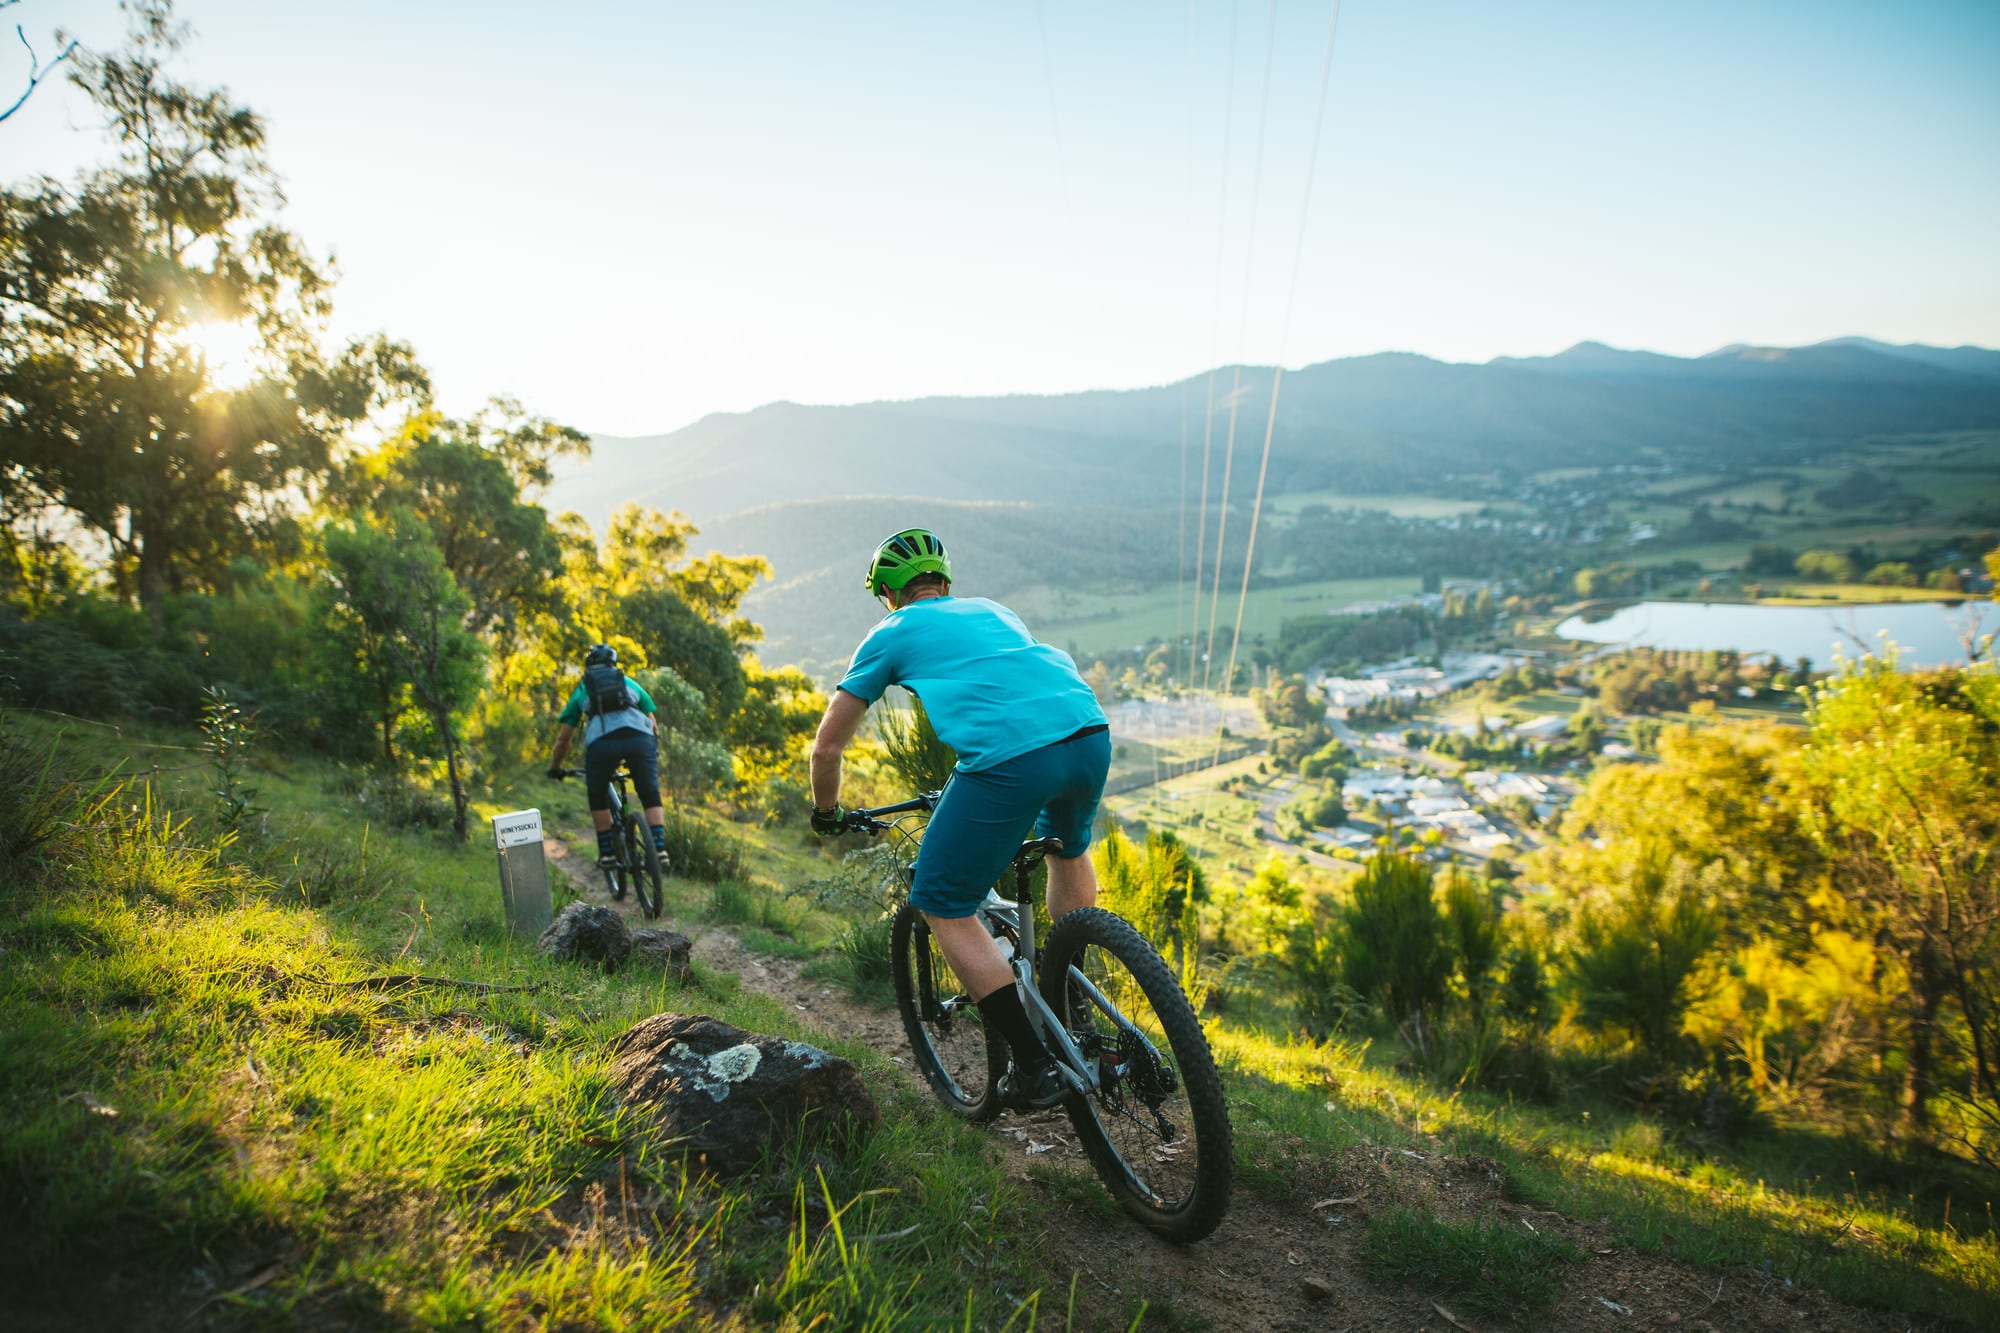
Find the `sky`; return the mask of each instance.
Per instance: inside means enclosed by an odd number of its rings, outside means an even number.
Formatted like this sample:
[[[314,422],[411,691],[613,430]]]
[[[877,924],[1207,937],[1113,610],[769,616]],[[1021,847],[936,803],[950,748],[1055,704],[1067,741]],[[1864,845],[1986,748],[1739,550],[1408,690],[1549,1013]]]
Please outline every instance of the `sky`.
[[[1673,5],[1463,0],[1350,0],[1340,5],[1322,119],[1317,111],[1332,3],[731,3],[180,0],[197,34],[177,70],[195,84],[224,85],[266,119],[289,226],[340,268],[332,336],[385,331],[416,346],[448,412],[468,412],[496,393],[592,433],[646,435],[774,401],[840,403],[944,394],[1044,393],[1163,384],[1225,362],[1302,364],[1393,349],[1458,361],[1552,353],[1583,339],[1691,356],[1734,342],[1791,346],[1854,333],[1897,342],[2000,346],[2000,4],[1989,0],[1689,0]],[[73,89],[47,82],[0,131],[0,179],[70,175],[109,154],[94,111]],[[58,27],[102,48],[124,30],[111,0],[26,0],[4,11],[46,57]],[[26,52],[0,58],[0,103],[26,84]]]

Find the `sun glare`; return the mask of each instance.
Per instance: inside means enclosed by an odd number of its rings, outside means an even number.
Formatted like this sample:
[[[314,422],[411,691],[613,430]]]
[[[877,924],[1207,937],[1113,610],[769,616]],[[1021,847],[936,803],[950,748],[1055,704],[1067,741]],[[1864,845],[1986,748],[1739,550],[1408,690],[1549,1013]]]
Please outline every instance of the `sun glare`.
[[[246,320],[228,322],[216,321],[193,325],[187,331],[187,345],[204,360],[212,386],[224,391],[242,388],[258,375],[261,346],[255,324]]]

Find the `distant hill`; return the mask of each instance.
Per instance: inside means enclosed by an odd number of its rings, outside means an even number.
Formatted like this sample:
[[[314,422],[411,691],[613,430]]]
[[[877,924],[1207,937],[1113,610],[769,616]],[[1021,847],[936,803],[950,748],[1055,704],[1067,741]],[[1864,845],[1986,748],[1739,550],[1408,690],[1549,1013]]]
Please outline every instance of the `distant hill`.
[[[746,606],[772,628],[774,657],[845,640],[871,618],[867,602],[847,595],[868,547],[892,529],[936,512],[997,594],[1068,573],[1067,555],[1088,547],[1094,577],[1135,586],[1175,577],[1183,484],[1193,505],[1207,429],[1212,500],[1218,496],[1236,386],[1234,504],[1248,505],[1269,410],[1272,368],[1244,365],[1145,389],[813,406],[779,402],[744,413],[716,414],[665,436],[595,438],[592,459],[560,468],[549,503],[600,523],[611,509],[630,500],[691,515],[702,527],[704,548],[769,554],[777,574]],[[1338,489],[1345,493],[1435,492],[1454,477],[1506,480],[1542,470],[1646,461],[1741,466],[1795,462],[1864,436],[2000,427],[2000,351],[1903,346],[1849,337],[1802,348],[1727,347],[1689,359],[1583,342],[1558,355],[1456,365],[1401,352],[1342,359],[1286,373],[1274,425],[1268,494]]]
[[[1792,349],[1729,347],[1699,358],[1679,358],[1583,343],[1559,355],[1466,365],[1395,352],[1326,362],[1286,374],[1273,439],[1272,484],[1279,491],[1336,485],[1387,491],[1464,473],[1504,474],[1655,458],[1688,463],[1786,461],[1865,434],[1971,428],[2000,424],[2000,353],[1979,349],[1893,348],[1856,339]],[[597,438],[594,459],[559,476],[553,501],[597,520],[624,499],[679,509],[701,520],[781,501],[912,491],[941,499],[1177,506],[1183,438],[1198,459],[1211,384],[1205,375],[1155,388],[1048,396],[937,398],[831,407],[778,403],[743,413],[713,415],[670,435]],[[1236,424],[1239,458],[1261,450],[1272,369],[1243,366]],[[1214,371],[1211,449],[1218,465],[1229,427],[1227,399],[1238,368]]]

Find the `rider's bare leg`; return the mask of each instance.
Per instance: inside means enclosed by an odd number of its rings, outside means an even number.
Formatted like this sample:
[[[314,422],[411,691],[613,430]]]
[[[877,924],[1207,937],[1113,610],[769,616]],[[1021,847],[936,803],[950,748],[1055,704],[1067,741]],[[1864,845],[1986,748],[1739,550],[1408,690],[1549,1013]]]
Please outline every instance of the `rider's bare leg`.
[[[612,816],[609,808],[600,810],[592,809],[591,814],[595,830],[599,833],[609,831],[612,827]]]
[[[1052,922],[1078,907],[1090,907],[1096,904],[1098,885],[1093,865],[1088,853],[1071,857],[1049,856],[1046,861],[1049,871],[1046,899],[1048,911]]]
[[[663,806],[656,805],[645,808],[644,814],[648,823],[656,828],[664,826],[664,811]]]
[[[940,948],[955,974],[974,1000],[982,999],[995,990],[1013,984],[1014,976],[999,945],[976,914],[958,918],[946,918],[924,913]]]

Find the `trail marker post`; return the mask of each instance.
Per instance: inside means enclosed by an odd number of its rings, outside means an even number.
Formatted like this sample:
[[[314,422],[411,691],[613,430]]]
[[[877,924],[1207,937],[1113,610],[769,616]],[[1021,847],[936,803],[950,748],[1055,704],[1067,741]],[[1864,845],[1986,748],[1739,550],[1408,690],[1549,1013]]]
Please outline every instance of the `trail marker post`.
[[[508,924],[514,934],[536,940],[551,921],[552,913],[540,811],[535,809],[492,816],[498,859],[501,891]]]

